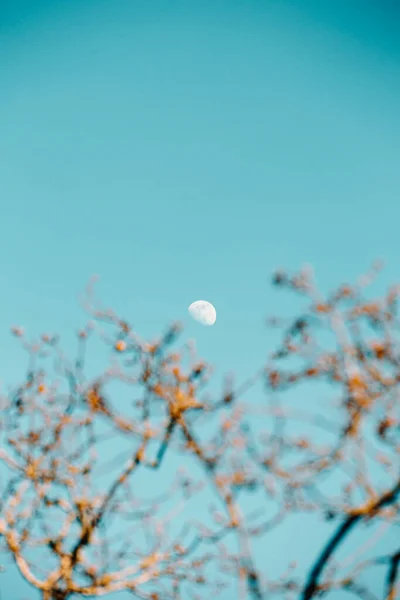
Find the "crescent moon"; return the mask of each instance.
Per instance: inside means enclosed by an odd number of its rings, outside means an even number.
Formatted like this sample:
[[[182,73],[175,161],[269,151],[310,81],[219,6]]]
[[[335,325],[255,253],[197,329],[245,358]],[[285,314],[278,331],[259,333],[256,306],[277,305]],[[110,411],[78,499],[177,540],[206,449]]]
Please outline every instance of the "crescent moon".
[[[210,302],[202,300],[198,300],[189,305],[188,311],[191,317],[203,325],[208,326],[212,326],[216,321],[216,311],[214,307]]]

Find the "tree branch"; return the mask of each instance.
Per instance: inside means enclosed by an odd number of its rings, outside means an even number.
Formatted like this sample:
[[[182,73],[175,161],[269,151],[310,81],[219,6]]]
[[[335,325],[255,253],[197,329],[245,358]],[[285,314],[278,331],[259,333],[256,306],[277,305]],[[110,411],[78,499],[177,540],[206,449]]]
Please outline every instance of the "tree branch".
[[[380,497],[379,500],[365,507],[356,513],[351,515],[343,522],[327,544],[317,560],[308,577],[302,595],[302,600],[310,600],[317,592],[319,588],[319,580],[322,573],[331,557],[345,538],[359,521],[375,516],[384,507],[394,503],[400,493],[400,479],[393,488],[385,494]]]

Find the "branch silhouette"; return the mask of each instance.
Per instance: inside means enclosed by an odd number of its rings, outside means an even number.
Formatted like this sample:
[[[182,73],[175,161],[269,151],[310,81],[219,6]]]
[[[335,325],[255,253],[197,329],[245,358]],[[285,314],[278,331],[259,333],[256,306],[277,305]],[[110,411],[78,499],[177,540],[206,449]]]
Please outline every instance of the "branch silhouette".
[[[66,354],[57,335],[44,334],[32,342],[20,326],[11,330],[28,356],[28,367],[18,383],[1,395],[0,448],[0,551],[6,562],[12,561],[24,580],[46,600],[105,596],[123,590],[142,600],[196,600],[209,594],[243,600],[311,598],[346,591],[365,600],[376,600],[376,593],[365,584],[364,577],[372,567],[379,570],[386,600],[397,598],[400,563],[398,543],[392,548],[400,522],[400,419],[399,288],[394,286],[379,298],[370,298],[369,287],[379,270],[375,267],[353,285],[343,284],[326,296],[319,291],[310,267],[292,275],[280,270],[273,277],[274,287],[298,296],[303,306],[293,316],[269,320],[277,332],[276,344],[267,358],[243,383],[226,376],[221,389],[208,363],[199,358],[191,345],[181,341],[181,327],[174,323],[156,340],[144,340],[127,320],[99,304],[91,281],[82,299],[88,322],[78,333],[76,353]],[[292,519],[306,519],[332,530],[320,551],[299,536],[294,545],[286,544],[278,557],[268,554]],[[306,572],[297,563],[299,552],[311,564]],[[341,557],[346,547],[352,552],[345,558]],[[363,534],[366,525],[374,535]]]

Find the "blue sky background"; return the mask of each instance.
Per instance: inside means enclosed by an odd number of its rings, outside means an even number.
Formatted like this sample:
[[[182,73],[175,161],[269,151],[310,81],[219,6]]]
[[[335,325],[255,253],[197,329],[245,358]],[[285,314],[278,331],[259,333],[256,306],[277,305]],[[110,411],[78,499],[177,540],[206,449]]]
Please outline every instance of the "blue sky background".
[[[2,281],[0,305],[0,378],[9,384],[21,373],[22,356],[16,344],[9,344],[9,325],[20,322],[33,334],[55,329],[67,337],[84,320],[76,297],[92,274],[100,275],[99,294],[104,301],[134,321],[141,335],[155,335],[173,319],[184,320],[186,337],[196,337],[199,353],[216,364],[218,374],[232,369],[242,377],[260,365],[272,346],[264,322],[265,315],[292,308],[269,288],[269,274],[280,264],[294,269],[306,262],[314,265],[324,290],[365,270],[376,256],[388,260],[383,281],[399,279],[400,73],[399,9],[393,1],[337,0],[330,2],[306,0],[151,0],[0,0],[0,258]],[[216,327],[203,329],[188,320],[187,305],[199,298],[214,302],[218,315]]]

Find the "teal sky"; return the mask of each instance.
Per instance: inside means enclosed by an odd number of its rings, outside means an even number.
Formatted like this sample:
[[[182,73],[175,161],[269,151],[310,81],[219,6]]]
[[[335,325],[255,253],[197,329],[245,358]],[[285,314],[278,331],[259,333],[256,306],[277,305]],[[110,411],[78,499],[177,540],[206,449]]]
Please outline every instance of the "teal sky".
[[[22,324],[33,334],[56,330],[67,335],[84,321],[76,297],[92,274],[100,275],[99,296],[133,322],[142,335],[155,335],[175,318],[185,322],[185,337],[196,337],[200,354],[215,363],[219,374],[230,369],[243,376],[259,366],[271,348],[264,316],[292,306],[269,288],[269,275],[279,265],[295,268],[312,262],[324,289],[362,273],[375,257],[387,259],[384,281],[399,279],[400,38],[399,10],[393,1],[198,0],[0,0],[0,250],[2,289],[0,302],[1,380],[10,383],[21,373],[21,353],[8,336],[9,325]],[[214,302],[218,317],[215,327],[203,329],[187,318],[187,306],[197,298]]]

